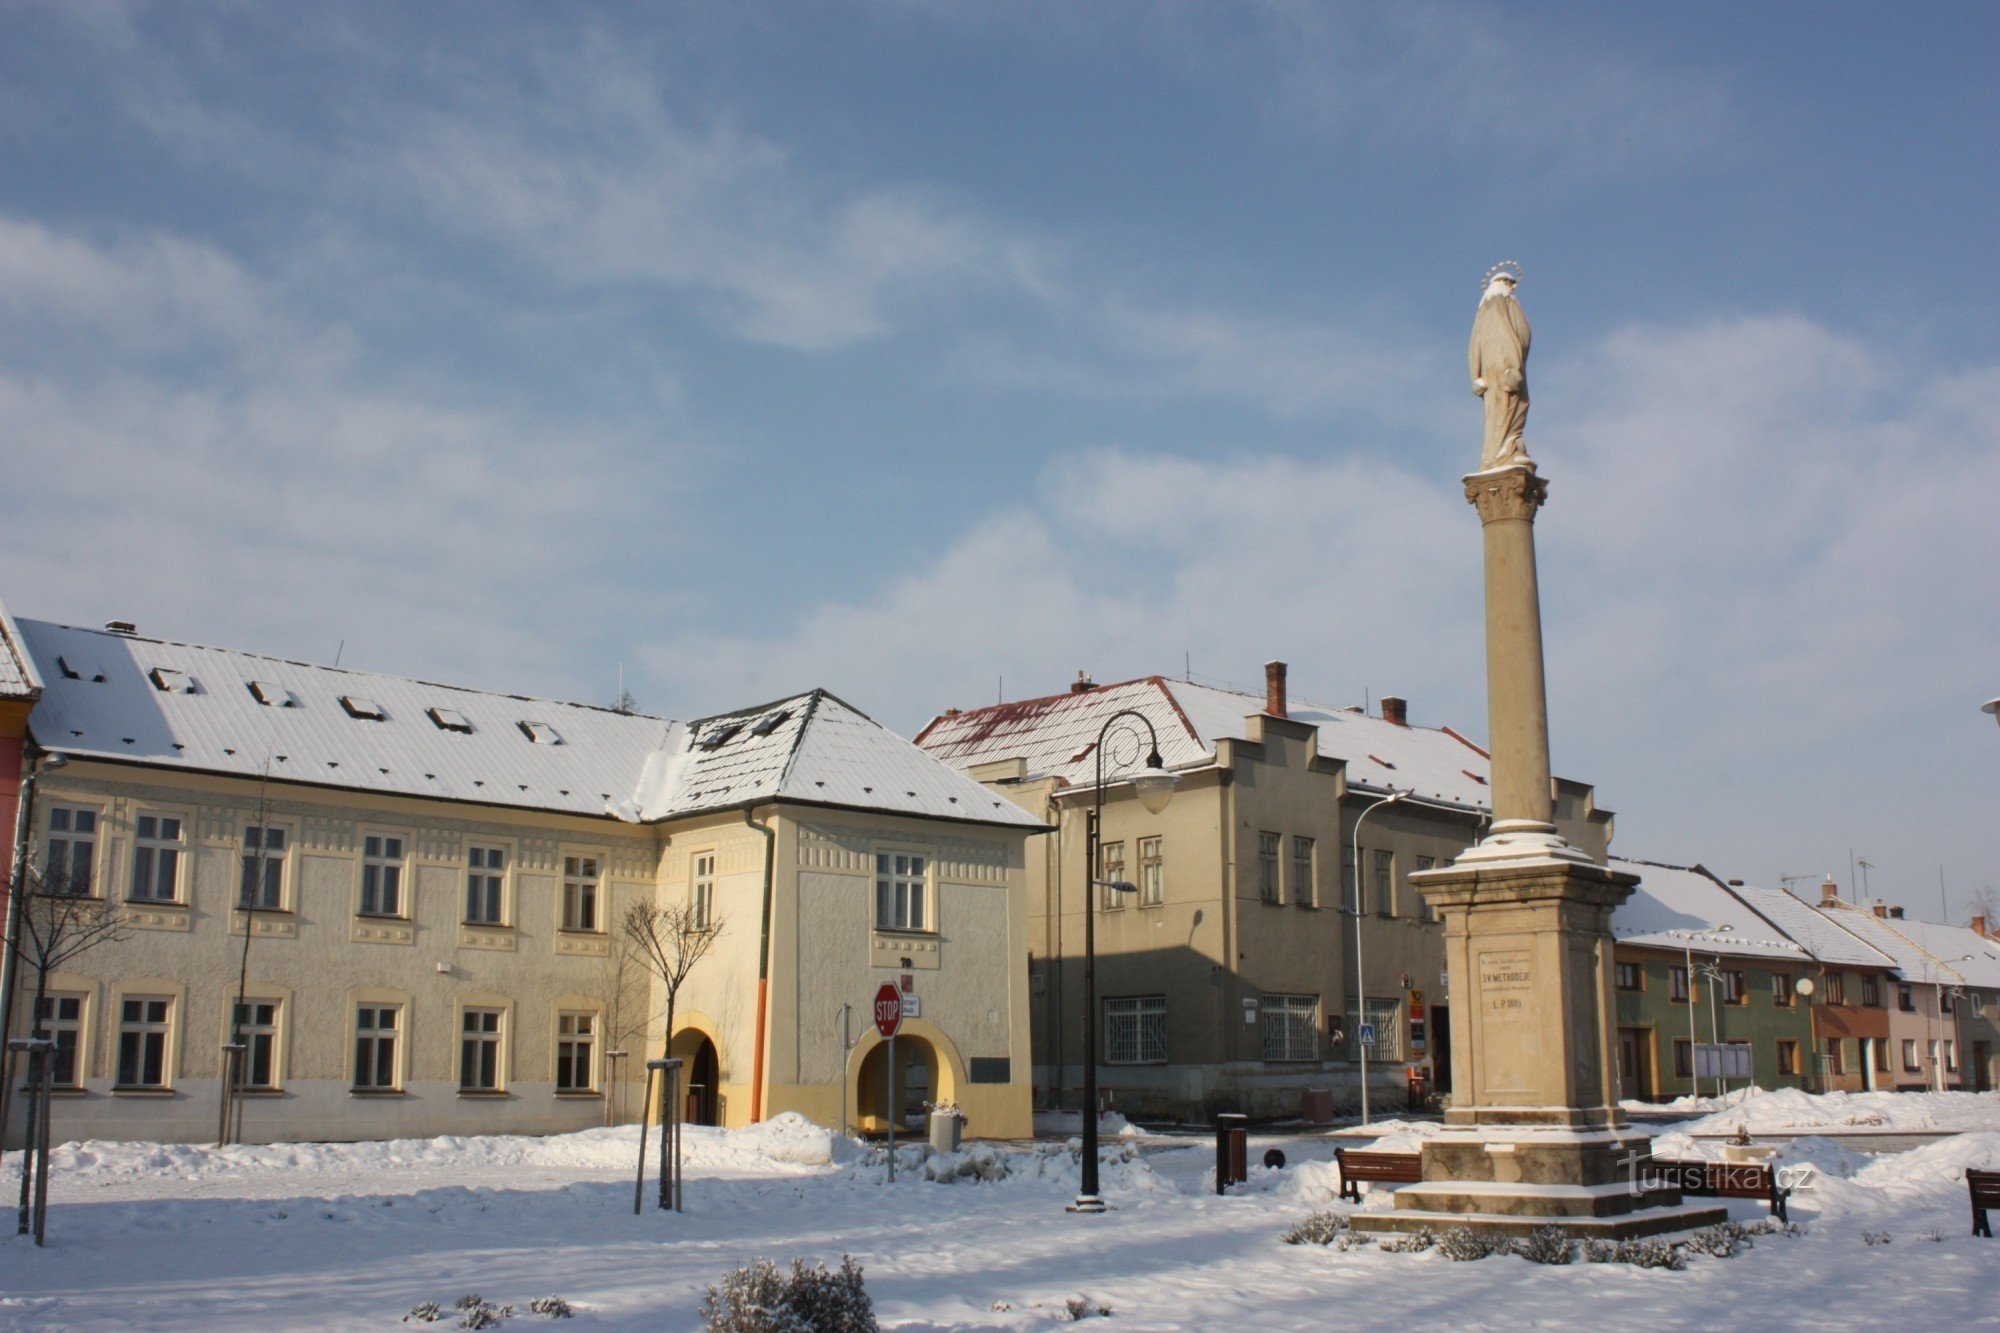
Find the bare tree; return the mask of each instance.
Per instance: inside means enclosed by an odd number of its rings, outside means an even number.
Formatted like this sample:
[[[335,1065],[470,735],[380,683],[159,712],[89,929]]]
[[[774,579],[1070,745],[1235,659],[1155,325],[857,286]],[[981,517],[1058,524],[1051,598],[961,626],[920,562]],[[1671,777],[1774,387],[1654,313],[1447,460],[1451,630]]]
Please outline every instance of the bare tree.
[[[691,903],[674,903],[663,907],[646,898],[629,905],[621,923],[622,933],[641,965],[662,983],[665,993],[665,1024],[662,1042],[662,1056],[670,1053],[678,993],[692,969],[706,956],[725,923],[720,916],[702,916]]]
[[[1989,930],[2000,930],[2000,891],[1992,882],[1987,882],[1967,894],[1969,913],[1984,918]]]

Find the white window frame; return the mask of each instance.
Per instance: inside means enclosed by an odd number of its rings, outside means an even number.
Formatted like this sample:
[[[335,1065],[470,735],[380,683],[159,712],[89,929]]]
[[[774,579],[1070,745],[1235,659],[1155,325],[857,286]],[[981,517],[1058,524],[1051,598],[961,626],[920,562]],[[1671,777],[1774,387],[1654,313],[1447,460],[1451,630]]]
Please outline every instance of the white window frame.
[[[1919,1072],[1923,1067],[1920,1057],[1917,1039],[1906,1038],[1901,1039],[1903,1072]]]
[[[131,993],[118,996],[118,1039],[115,1053],[114,1090],[122,1091],[157,1092],[170,1090],[173,1085],[175,1043],[173,1039],[178,997],[153,993]],[[142,1075],[156,1053],[159,1068],[157,1080],[127,1079],[127,1037],[139,1038],[138,1073]],[[132,1016],[131,1006],[142,1006],[136,1018]],[[146,1048],[157,1043],[157,1052],[150,1052]],[[161,1006],[156,1017],[152,1006]]]
[[[513,847],[494,840],[468,845],[465,887],[464,924],[493,927],[506,925],[511,920],[508,893]],[[474,913],[475,899],[483,909],[489,902],[492,910],[491,917]]]
[[[1127,865],[1124,840],[1099,843],[1099,865],[1096,879],[1102,884],[1125,881]],[[1097,892],[1099,910],[1108,911],[1120,909],[1125,905],[1125,895],[1106,887],[1098,887]]]
[[[1941,1042],[1943,1066],[1945,1073],[1950,1074],[1958,1072],[1958,1066],[1954,1039],[1944,1038]]]
[[[1165,1064],[1168,1058],[1167,1037],[1167,997],[1163,994],[1142,996],[1108,997],[1103,1001],[1104,1063],[1119,1065]]]
[[[1319,1060],[1320,996],[1314,995],[1266,994],[1261,997],[1260,1006],[1262,1029],[1262,1059],[1267,1062],[1299,1062]]]
[[[504,1006],[488,1004],[465,1004],[458,1008],[459,1045],[458,1088],[460,1095],[484,1095],[504,1093],[508,1087],[505,1054],[509,1011]],[[476,1079],[468,1080],[469,1061],[477,1060]]]
[[[227,1002],[229,1040],[241,1040],[244,1046],[238,1077],[242,1090],[255,1093],[281,1091],[283,1084],[281,1065],[281,1036],[284,1017],[284,1000],[278,996],[249,994],[242,998],[240,1008],[250,1011],[239,1027],[238,999],[232,991]],[[267,1065],[266,1076],[260,1080],[254,1076],[260,1045]],[[270,1006],[269,1020],[260,1020],[255,1016],[261,1006]]]
[[[361,999],[353,1003],[349,1028],[353,1058],[350,1087],[356,1092],[376,1094],[399,1093],[403,1090],[408,1033],[406,1020],[409,1007],[406,1001]],[[383,1063],[381,1047],[387,1041],[389,1082],[380,1081]],[[393,1017],[388,1027],[381,1026],[379,1016],[386,1012]],[[364,1015],[371,1021],[364,1026]]]
[[[600,1047],[602,1015],[597,1009],[558,1009],[555,1045],[554,1089],[559,1094],[571,1095],[592,1094],[599,1092]],[[574,1080],[580,1068],[585,1080],[580,1086]]]
[[[39,891],[49,895],[87,897],[97,897],[99,874],[97,851],[103,833],[104,815],[100,807],[70,801],[52,802],[43,821],[45,830]],[[79,855],[83,860],[79,888],[77,866]]]
[[[694,927],[704,930],[710,928],[714,919],[714,898],[716,877],[717,853],[713,848],[692,852],[689,861],[690,886],[689,891],[689,904]]]
[[[934,864],[929,852],[897,847],[879,847],[875,853],[875,893],[874,918],[876,931],[911,934],[936,934],[936,920],[932,911]]]
[[[76,1091],[84,1087],[86,1048],[85,1037],[90,997],[88,993],[52,987],[42,999],[48,1010],[36,1014],[33,1029],[47,1035],[57,1043],[56,1061],[51,1067],[52,1086],[57,1090]],[[70,1065],[69,1078],[61,1077],[61,1058],[66,1052]],[[62,1012],[64,1004],[74,1003],[74,1016],[65,1016]]]
[[[1154,907],[1164,905],[1164,844],[1162,835],[1153,835],[1137,839],[1139,906]]]
[[[580,851],[564,853],[560,929],[570,933],[603,934],[607,931],[604,920],[606,906],[605,857],[599,852]],[[590,907],[589,924],[581,924],[584,915],[581,909],[586,904]]]
[[[1258,835],[1258,884],[1260,901],[1274,905],[1282,903],[1283,899],[1280,862],[1282,847],[1282,839],[1279,833],[1271,831],[1260,831]]]
[[[187,860],[187,817],[177,812],[147,810],[136,813],[133,819],[133,851],[130,882],[127,888],[127,900],[152,904],[182,902],[181,871]],[[170,836],[161,831],[170,824],[175,832]],[[162,878],[166,881],[164,893],[159,892]]]
[[[288,824],[269,822],[259,824],[253,818],[238,820],[242,831],[239,849],[239,866],[233,898],[235,910],[288,911],[288,872],[293,842],[292,829]],[[244,890],[246,880],[254,878],[260,854],[265,878],[254,903],[246,901]],[[274,855],[269,848],[269,836],[277,833],[281,845]],[[258,846],[252,846],[253,832]]]
[[[1294,834],[1291,839],[1292,899],[1297,906],[1317,907],[1317,840],[1312,837]]]
[[[361,876],[356,912],[361,916],[408,920],[412,915],[409,893],[408,837],[402,833],[377,830],[364,832],[362,837]]]

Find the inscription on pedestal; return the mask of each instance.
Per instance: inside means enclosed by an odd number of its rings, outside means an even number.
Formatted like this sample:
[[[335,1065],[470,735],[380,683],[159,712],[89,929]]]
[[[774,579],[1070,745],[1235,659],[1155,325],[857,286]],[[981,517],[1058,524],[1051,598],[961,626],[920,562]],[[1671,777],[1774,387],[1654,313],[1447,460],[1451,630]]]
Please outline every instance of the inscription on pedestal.
[[[1525,1017],[1534,982],[1529,950],[1484,951],[1479,957],[1480,989],[1488,1018],[1501,1020]]]

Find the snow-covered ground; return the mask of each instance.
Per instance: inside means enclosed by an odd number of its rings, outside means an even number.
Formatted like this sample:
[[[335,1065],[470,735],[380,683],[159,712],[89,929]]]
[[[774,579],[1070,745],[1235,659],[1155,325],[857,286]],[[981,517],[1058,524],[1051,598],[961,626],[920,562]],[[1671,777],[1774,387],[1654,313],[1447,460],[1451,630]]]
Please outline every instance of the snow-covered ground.
[[[1803,1236],[1767,1236],[1733,1259],[1698,1258],[1680,1273],[1612,1264],[1545,1267],[1507,1256],[1472,1262],[1280,1242],[1293,1222],[1334,1205],[1333,1137],[1254,1139],[1252,1161],[1275,1143],[1291,1161],[1221,1198],[1213,1195],[1206,1145],[1106,1139],[1103,1188],[1116,1210],[1093,1218],[1065,1213],[1078,1173],[1067,1144],[985,1146],[926,1162],[913,1144],[893,1185],[881,1156],[788,1116],[749,1132],[687,1131],[687,1214],[632,1213],[634,1130],[597,1130],[549,1139],[489,1138],[232,1148],[83,1143],[57,1150],[48,1249],[0,1239],[0,1326],[29,1328],[390,1328],[417,1304],[476,1293],[520,1308],[512,1327],[532,1326],[531,1298],[560,1295],[578,1310],[574,1326],[697,1328],[703,1288],[750,1258],[859,1259],[884,1328],[1025,1329],[1065,1321],[1067,1299],[1083,1293],[1113,1312],[1107,1328],[1541,1327],[1938,1326],[2000,1323],[2000,1242],[1970,1239],[1963,1168],[2000,1166],[2000,1132],[1969,1132],[1898,1155],[1861,1155],[1821,1137],[1795,1141],[1777,1159],[1817,1168],[1792,1205]],[[1393,1146],[1414,1142],[1427,1127],[1396,1125]],[[1762,1217],[1763,1205],[1730,1205],[1739,1221]],[[11,1199],[15,1153],[0,1183]]]
[[[1691,1118],[1674,1127],[1690,1134],[1728,1133],[1745,1126],[1751,1134],[1877,1134],[1921,1132],[2000,1131],[2000,1094],[1967,1092],[1913,1093],[1886,1092],[1809,1094],[1795,1089],[1769,1090],[1751,1089],[1724,1097],[1682,1098],[1666,1104],[1625,1103],[1626,1108],[1675,1113]]]

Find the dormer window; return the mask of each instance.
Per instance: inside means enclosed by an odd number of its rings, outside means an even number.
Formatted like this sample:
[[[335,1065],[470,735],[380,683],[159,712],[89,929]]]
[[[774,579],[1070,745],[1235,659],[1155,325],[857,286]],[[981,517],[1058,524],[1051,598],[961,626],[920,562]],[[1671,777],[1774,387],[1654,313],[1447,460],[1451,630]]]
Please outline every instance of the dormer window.
[[[282,686],[270,682],[253,680],[247,683],[248,690],[262,705],[274,707],[296,707],[296,699],[289,690]]]
[[[171,668],[157,667],[148,672],[150,680],[159,692],[193,694],[197,692],[193,679],[186,673]]]
[[[463,714],[451,709],[440,707],[432,707],[426,710],[429,717],[439,729],[467,734],[473,731],[472,723]]]
[[[563,743],[563,739],[554,727],[546,722],[523,720],[516,723],[524,735],[534,743],[542,745],[559,745]]]
[[[74,654],[64,654],[57,657],[57,663],[62,675],[68,679],[103,683],[107,677],[91,663]]]
[[[351,717],[363,720],[386,720],[386,713],[381,705],[370,699],[358,696],[342,695],[339,700],[343,708]]]
[[[756,722],[750,730],[753,735],[761,737],[768,736],[788,719],[792,713],[787,709],[767,715]]]
[[[721,747],[737,734],[742,728],[742,722],[731,722],[720,725],[702,737],[697,743],[699,748],[712,751]]]

